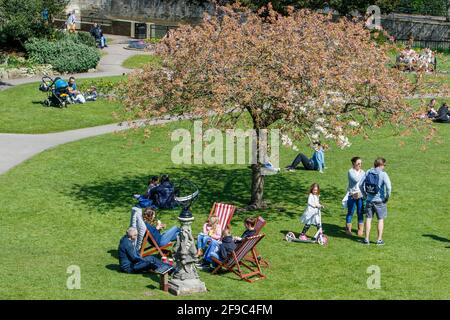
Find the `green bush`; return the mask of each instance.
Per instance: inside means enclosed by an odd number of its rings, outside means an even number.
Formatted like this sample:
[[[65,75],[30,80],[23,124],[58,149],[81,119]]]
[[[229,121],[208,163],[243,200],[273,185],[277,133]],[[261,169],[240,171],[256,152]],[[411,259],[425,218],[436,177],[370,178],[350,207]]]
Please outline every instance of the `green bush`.
[[[83,72],[96,67],[100,59],[100,54],[97,49],[81,43],[77,43],[70,39],[66,39],[54,41],[50,41],[46,39],[40,39],[34,38],[24,44],[29,57],[34,61],[40,64],[48,64],[52,65],[54,69],[60,72],[72,73]]]
[[[51,34],[54,27],[50,22],[52,17],[57,16],[63,13],[65,8],[69,1],[65,0],[0,0],[0,43],[15,44],[22,46],[24,42],[33,37],[45,37]],[[48,10],[49,20],[45,20],[42,14],[45,7]]]
[[[52,38],[54,40],[70,40],[76,43],[86,45],[90,47],[96,47],[96,43],[94,37],[88,32],[79,31],[75,33],[68,33],[57,30],[54,34]]]

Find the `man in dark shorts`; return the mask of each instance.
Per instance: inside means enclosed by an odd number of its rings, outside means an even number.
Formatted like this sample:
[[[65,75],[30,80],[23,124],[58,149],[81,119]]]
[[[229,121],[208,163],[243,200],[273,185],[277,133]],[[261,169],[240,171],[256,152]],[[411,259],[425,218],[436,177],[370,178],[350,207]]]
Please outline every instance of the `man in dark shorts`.
[[[363,179],[361,179],[360,185],[360,189],[366,197],[366,223],[365,227],[366,231],[363,243],[367,245],[370,244],[369,239],[372,219],[375,214],[378,220],[378,238],[376,244],[379,245],[384,245],[384,241],[382,239],[384,227],[384,220],[387,216],[387,203],[390,197],[392,189],[390,180],[388,174],[384,171],[386,160],[380,157],[375,160],[373,168],[367,171]]]

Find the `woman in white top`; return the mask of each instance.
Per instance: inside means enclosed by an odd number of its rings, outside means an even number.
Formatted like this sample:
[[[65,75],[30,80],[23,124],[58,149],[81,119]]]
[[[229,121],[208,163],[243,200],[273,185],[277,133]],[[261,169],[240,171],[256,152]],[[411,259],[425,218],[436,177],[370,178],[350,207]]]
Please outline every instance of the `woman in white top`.
[[[363,200],[363,196],[361,191],[359,187],[359,183],[366,173],[362,169],[362,161],[360,157],[353,157],[351,160],[352,164],[352,168],[348,172],[348,186],[347,190],[348,194],[347,205],[348,211],[346,217],[346,232],[348,235],[352,235],[352,220],[355,209],[356,208],[358,219],[358,236],[362,236],[364,231]]]
[[[300,219],[301,222],[305,224],[299,238],[301,240],[308,240],[306,234],[309,229],[311,225],[315,225],[319,231],[320,227],[321,229],[320,209],[324,207],[319,202],[320,193],[320,189],[319,184],[315,183],[310,186],[310,193],[308,199],[308,204],[303,214]]]

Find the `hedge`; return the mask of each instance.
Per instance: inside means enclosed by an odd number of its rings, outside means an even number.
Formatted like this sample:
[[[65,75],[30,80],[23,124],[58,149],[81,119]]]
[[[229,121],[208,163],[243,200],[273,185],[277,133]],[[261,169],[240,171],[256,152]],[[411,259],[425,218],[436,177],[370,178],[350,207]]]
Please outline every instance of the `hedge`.
[[[65,38],[61,40],[53,41],[34,38],[25,43],[25,48],[30,59],[40,64],[49,64],[53,66],[53,68],[59,72],[68,73],[75,73],[88,71],[90,69],[95,68],[100,60],[100,52],[95,48],[78,42],[78,43],[69,38]]]

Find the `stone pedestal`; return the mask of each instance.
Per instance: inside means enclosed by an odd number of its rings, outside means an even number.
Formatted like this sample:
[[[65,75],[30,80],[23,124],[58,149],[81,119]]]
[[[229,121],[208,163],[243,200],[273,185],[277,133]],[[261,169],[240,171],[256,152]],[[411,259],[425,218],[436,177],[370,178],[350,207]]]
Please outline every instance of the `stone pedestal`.
[[[179,219],[181,223],[181,230],[177,237],[177,241],[173,250],[173,254],[176,264],[176,268],[171,280],[169,282],[169,292],[175,295],[185,295],[195,293],[206,292],[207,290],[204,282],[200,281],[195,264],[197,261],[196,252],[196,248],[191,229],[191,225],[194,218],[192,217],[184,218],[180,216]]]
[[[198,279],[191,279],[185,280],[173,279],[169,281],[169,292],[177,296],[180,295],[186,295],[194,293],[199,293],[206,292],[207,290],[204,282],[203,282]]]

